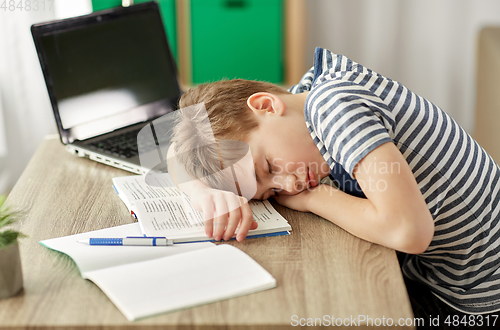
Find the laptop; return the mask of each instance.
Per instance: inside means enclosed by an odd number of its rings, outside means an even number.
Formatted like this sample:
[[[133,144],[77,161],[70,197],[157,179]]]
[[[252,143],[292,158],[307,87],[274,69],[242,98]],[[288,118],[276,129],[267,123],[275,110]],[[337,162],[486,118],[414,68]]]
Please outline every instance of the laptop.
[[[155,119],[176,110],[181,93],[178,82],[175,62],[168,44],[157,2],[147,2],[141,4],[96,12],[88,15],[33,25],[31,30],[49,95],[61,141],[68,151],[82,157],[135,173],[144,174],[149,170],[140,166],[136,134],[146,125]]]

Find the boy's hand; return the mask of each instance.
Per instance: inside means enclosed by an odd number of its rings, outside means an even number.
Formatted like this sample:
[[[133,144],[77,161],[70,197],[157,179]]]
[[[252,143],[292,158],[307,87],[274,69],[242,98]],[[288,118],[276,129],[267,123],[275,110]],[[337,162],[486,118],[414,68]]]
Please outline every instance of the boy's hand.
[[[192,205],[197,210],[203,213],[203,217],[205,225],[205,231],[208,237],[213,237],[217,242],[221,239],[228,240],[232,238],[237,228],[238,228],[236,239],[240,242],[244,240],[247,235],[249,230],[256,229],[258,225],[253,219],[253,215],[247,200],[234,194],[235,193],[210,188],[205,186],[205,188],[197,189],[191,198]]]
[[[305,190],[297,194],[293,195],[279,195],[272,196],[279,204],[287,207],[291,209],[303,212],[310,212],[308,205],[308,201],[310,197],[314,190],[322,185],[308,190]]]

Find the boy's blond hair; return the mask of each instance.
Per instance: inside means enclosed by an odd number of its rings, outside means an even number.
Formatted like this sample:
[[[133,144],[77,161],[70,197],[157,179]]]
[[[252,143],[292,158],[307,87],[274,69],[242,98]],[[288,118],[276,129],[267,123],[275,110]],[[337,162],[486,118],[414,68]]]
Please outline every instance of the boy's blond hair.
[[[224,80],[206,84],[202,84],[188,90],[181,98],[179,102],[180,109],[201,103],[205,104],[206,114],[200,112],[199,118],[188,118],[184,115],[181,115],[174,131],[175,154],[178,160],[190,176],[199,179],[207,185],[215,188],[224,189],[221,185],[222,178],[215,179],[214,175],[220,171],[222,158],[224,161],[223,167],[238,161],[242,155],[241,151],[236,150],[239,144],[223,142],[221,147],[220,140],[238,140],[247,142],[250,133],[258,127],[257,119],[247,104],[248,97],[259,92],[267,92],[275,94],[290,94],[287,90],[271,83],[239,79],[233,80]],[[217,143],[207,145],[207,141],[213,141],[213,137]],[[205,122],[207,113],[210,125]]]

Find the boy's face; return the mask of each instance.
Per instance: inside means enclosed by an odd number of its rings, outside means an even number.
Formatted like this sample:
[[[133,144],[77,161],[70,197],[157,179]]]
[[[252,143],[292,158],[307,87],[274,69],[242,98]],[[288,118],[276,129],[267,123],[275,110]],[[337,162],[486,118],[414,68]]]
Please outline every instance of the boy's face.
[[[253,198],[258,199],[266,199],[276,194],[285,194],[290,195],[297,194],[304,190],[317,186],[320,180],[330,173],[330,169],[310,136],[306,126],[303,111],[305,95],[298,94],[294,95],[279,96],[281,100],[275,100],[271,110],[262,101],[260,109],[258,102],[254,103],[259,124],[258,128],[251,133],[248,140],[254,163],[257,182],[257,192]]]

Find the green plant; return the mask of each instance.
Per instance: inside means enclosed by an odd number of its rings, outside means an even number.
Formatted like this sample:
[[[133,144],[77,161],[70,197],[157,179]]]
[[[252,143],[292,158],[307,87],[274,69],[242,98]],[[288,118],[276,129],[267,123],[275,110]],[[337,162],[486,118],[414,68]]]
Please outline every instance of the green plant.
[[[22,217],[22,213],[18,211],[13,211],[8,208],[4,206],[4,201],[5,203],[6,196],[0,196],[0,249],[5,249],[11,244],[17,241],[18,238],[26,237],[25,235],[17,231],[9,229],[2,231],[1,230],[9,225],[13,224],[18,221]]]

